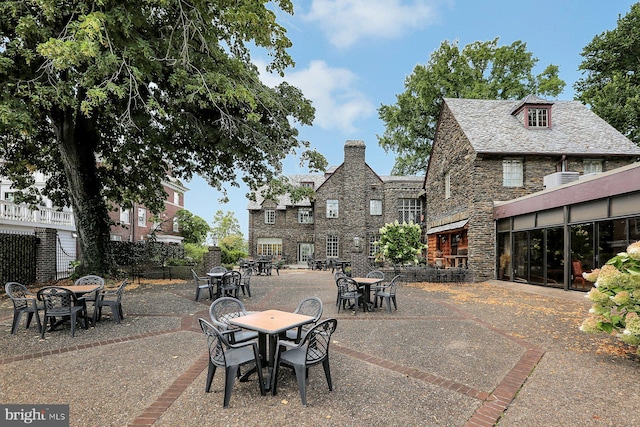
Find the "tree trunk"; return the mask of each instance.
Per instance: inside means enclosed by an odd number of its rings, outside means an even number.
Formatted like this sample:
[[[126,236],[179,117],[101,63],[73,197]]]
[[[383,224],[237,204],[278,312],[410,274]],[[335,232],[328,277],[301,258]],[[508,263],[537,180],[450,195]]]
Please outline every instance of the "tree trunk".
[[[98,176],[97,160],[95,156],[96,148],[100,137],[92,120],[85,117],[80,113],[67,110],[59,112],[55,118],[54,122],[57,128],[57,141],[66,178],[80,244],[80,253],[83,272],[101,275],[106,275],[111,271],[112,261],[109,244],[110,238],[110,224],[107,205],[101,194],[102,184]]]

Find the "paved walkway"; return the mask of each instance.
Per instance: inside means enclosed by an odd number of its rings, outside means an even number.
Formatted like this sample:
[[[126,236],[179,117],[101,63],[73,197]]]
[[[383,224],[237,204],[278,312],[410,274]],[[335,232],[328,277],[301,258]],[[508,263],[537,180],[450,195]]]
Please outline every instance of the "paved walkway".
[[[10,336],[11,307],[5,296],[0,305],[0,379],[0,403],[70,404],[71,426],[252,426],[370,426],[640,426],[637,404],[640,399],[640,360],[611,337],[586,335],[576,330],[590,305],[582,293],[498,282],[475,284],[410,284],[399,289],[399,310],[392,313],[379,309],[370,313],[337,312],[335,304],[336,288],[329,271],[283,270],[279,276],[257,276],[252,281],[252,298],[242,298],[249,311],[276,308],[292,311],[303,297],[316,295],[324,301],[324,318],[336,317],[339,323],[331,345],[331,371],[335,390],[329,393],[321,366],[310,369],[307,391],[308,408],[301,406],[294,374],[283,369],[277,395],[261,397],[254,377],[247,383],[236,382],[229,409],[222,409],[224,374],[217,371],[210,394],[204,392],[207,358],[205,341],[197,322],[198,317],[207,317],[208,299],[195,302],[192,284],[144,285],[125,293],[125,321],[118,326],[107,317],[94,328],[78,331],[73,339],[66,330],[50,333],[41,341],[34,327]]]

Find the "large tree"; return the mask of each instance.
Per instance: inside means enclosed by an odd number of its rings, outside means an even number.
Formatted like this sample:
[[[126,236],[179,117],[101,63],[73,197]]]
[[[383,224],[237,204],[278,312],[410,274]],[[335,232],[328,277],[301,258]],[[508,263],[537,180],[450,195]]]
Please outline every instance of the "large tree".
[[[292,1],[241,0],[229,1],[167,0],[117,0],[83,1],[33,0],[0,2],[0,159],[4,160],[0,175],[8,176],[18,189],[27,189],[32,182],[32,172],[38,170],[50,176],[43,193],[57,205],[73,207],[85,269],[104,273],[112,266],[108,251],[110,202],[125,206],[141,202],[153,212],[161,212],[165,196],[161,182],[168,174],[188,180],[197,173],[219,190],[224,182],[237,186],[240,178],[253,188],[279,174],[283,157],[309,145],[297,139],[295,124],[311,124],[314,110],[298,89],[284,83],[273,89],[261,84],[257,68],[252,64],[249,49],[264,49],[271,57],[269,70],[281,73],[294,62],[285,49],[291,46],[284,28],[276,22],[274,6],[293,14]],[[34,202],[36,194],[24,195]]]
[[[590,106],[593,111],[637,144],[640,146],[640,3],[632,5],[630,12],[625,16],[618,19],[618,26],[613,30],[605,32],[595,37],[583,50],[581,54],[584,59],[579,68],[583,73],[584,77],[575,82],[576,98]]]
[[[417,65],[405,81],[405,91],[396,96],[396,104],[382,106],[378,109],[379,117],[385,124],[384,134],[378,137],[380,145],[387,151],[394,151],[397,155],[392,174],[419,174],[425,172],[443,97],[482,99],[520,99],[530,94],[558,97],[566,83],[558,78],[558,66],[550,65],[540,74],[535,77],[532,72],[538,61],[526,48],[525,42],[517,41],[508,46],[499,46],[497,38],[490,41],[472,43],[460,50],[457,42],[444,41],[438,50],[432,53],[426,65]]]

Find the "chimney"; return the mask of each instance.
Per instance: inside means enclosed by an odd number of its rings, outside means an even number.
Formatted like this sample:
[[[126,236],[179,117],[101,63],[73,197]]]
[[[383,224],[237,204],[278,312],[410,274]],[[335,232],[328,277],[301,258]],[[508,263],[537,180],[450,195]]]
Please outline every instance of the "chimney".
[[[366,146],[363,140],[347,140],[345,144],[344,151],[345,152],[344,161],[345,166],[352,165],[365,165],[365,152]]]

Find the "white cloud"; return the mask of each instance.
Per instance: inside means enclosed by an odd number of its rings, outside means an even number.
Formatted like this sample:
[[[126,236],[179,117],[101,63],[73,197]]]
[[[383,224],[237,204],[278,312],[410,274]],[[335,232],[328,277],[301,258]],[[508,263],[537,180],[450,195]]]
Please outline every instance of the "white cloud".
[[[436,5],[443,0],[313,0],[308,12],[301,14],[304,20],[317,23],[332,44],[338,47],[347,47],[364,38],[375,39],[382,39],[397,38],[410,31],[422,28],[434,21]]]
[[[375,113],[375,106],[364,94],[355,89],[358,78],[354,73],[346,69],[329,67],[324,61],[316,60],[310,63],[308,67],[287,72],[284,80],[301,90],[306,98],[311,100],[316,111],[314,125],[326,130],[337,129],[349,133],[357,130],[354,124],[357,120],[366,119]],[[263,83],[271,87],[275,86],[280,83],[283,79],[276,75],[265,72],[265,64],[255,61],[261,71],[261,79]]]

